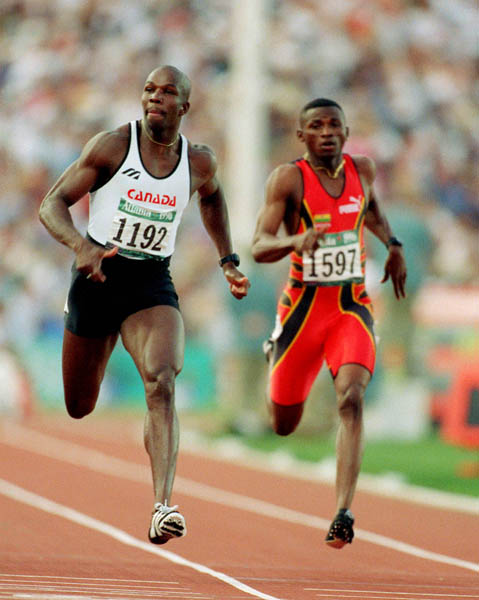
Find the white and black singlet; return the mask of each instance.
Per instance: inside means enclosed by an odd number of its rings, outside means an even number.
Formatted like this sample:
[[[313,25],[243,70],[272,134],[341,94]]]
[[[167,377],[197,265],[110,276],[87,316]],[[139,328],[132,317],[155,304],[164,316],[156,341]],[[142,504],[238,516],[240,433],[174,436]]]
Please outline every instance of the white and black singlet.
[[[130,123],[130,144],[124,160],[108,182],[90,194],[87,237],[93,242],[106,247],[115,246],[119,248],[118,254],[102,261],[102,269],[106,276],[106,282],[92,282],[72,266],[72,279],[65,308],[65,327],[74,334],[87,337],[99,337],[119,331],[121,324],[131,313],[158,305],[170,305],[179,309],[178,298],[169,271],[170,258],[174,250],[177,231],[184,210],[190,200],[190,170],[188,158],[188,140],[180,135],[180,158],[170,174],[164,177],[155,177],[148,172],[141,159],[138,134],[139,123],[134,121]]]

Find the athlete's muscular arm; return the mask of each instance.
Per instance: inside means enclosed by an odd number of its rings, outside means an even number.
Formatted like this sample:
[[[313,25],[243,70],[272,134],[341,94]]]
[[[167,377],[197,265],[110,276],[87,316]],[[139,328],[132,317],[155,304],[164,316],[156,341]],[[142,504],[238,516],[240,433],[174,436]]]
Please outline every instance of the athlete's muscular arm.
[[[368,207],[365,217],[365,225],[379,240],[386,244],[392,235],[391,229],[387,219],[378,201],[374,188],[374,182],[376,174],[376,168],[374,162],[366,156],[355,156],[354,161],[361,179],[363,186],[367,195]]]
[[[192,192],[198,192],[201,218],[206,230],[216,247],[220,258],[233,253],[233,247],[231,238],[227,206],[222,188],[216,176],[216,158],[212,150],[205,146],[192,146],[189,151],[189,155],[192,174]],[[231,261],[222,265],[223,273],[229,284],[231,293],[235,298],[240,299],[247,295],[250,284],[248,278],[241,273]]]
[[[374,162],[370,158],[354,156],[354,160],[362,181],[365,191],[368,195],[368,208],[365,217],[365,225],[376,237],[386,245],[393,234],[386,216],[377,198],[374,188],[374,182],[376,171]],[[388,256],[385,263],[382,283],[386,282],[390,277],[393,284],[395,294],[398,299],[405,296],[405,284],[407,272],[402,248],[399,246],[390,245],[388,249]]]
[[[119,148],[119,131],[108,133],[99,133],[86,144],[80,156],[60,177],[42,201],[39,213],[40,220],[54,238],[74,251],[76,255],[76,264],[78,269],[85,274],[90,275],[93,281],[104,281],[105,277],[101,270],[101,260],[115,254],[117,249],[106,251],[85,239],[75,227],[69,209],[73,205],[86,195],[89,191],[99,186],[108,179],[116,167]]]
[[[251,252],[256,262],[276,262],[293,251],[300,254],[304,251],[312,251],[318,247],[318,240],[322,238],[327,227],[315,229],[309,229],[301,234],[295,234],[299,223],[302,188],[302,182],[299,170],[295,165],[287,164],[278,167],[272,172],[267,181],[265,202],[258,216]],[[277,236],[281,224],[285,225],[288,236]]]

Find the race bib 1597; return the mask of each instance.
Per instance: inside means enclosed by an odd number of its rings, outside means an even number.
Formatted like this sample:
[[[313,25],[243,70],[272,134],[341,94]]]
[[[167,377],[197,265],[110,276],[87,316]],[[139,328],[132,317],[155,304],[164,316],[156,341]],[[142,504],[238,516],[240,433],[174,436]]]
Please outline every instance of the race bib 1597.
[[[320,246],[313,252],[303,252],[303,280],[305,284],[326,286],[341,285],[352,282],[360,282],[364,279],[361,268],[360,247],[358,233],[355,229],[342,232],[325,234],[325,239],[320,241]]]

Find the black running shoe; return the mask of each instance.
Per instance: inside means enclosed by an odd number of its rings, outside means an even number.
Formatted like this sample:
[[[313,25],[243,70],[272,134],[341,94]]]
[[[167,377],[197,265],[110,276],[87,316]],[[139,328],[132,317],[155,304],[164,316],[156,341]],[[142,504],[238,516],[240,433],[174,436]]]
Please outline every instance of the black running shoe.
[[[350,510],[346,509],[340,509],[333,521],[325,540],[328,545],[333,548],[340,549],[346,544],[352,542],[354,535],[353,527],[354,521],[354,517]]]

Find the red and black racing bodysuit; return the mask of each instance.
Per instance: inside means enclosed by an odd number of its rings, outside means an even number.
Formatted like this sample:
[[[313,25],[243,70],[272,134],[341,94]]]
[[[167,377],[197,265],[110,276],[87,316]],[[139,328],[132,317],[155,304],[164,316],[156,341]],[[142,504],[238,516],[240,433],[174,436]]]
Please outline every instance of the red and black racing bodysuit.
[[[270,391],[272,400],[278,404],[289,405],[305,401],[324,359],[334,378],[343,364],[360,364],[373,373],[376,353],[371,301],[365,289],[364,279],[365,271],[364,222],[367,206],[361,182],[352,157],[345,154],[345,182],[341,196],[334,197],[327,193],[313,170],[304,158],[295,162],[302,174],[304,194],[300,212],[300,222],[297,233],[301,233],[317,224],[330,223],[325,238],[314,253],[306,253],[302,256],[292,251],[289,278],[278,303],[276,326],[271,337],[273,341],[273,361],[270,376]]]

